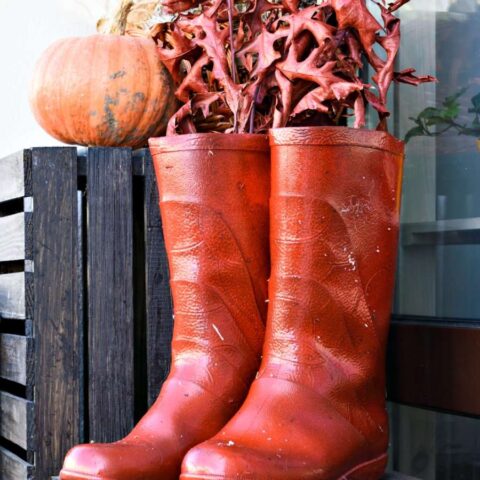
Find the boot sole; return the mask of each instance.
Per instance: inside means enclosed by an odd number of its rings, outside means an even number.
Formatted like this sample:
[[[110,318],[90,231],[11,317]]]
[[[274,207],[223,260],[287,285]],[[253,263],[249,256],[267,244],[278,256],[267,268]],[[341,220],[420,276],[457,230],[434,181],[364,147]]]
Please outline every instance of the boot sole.
[[[59,475],[60,480],[116,480],[111,478],[105,477],[100,477],[82,473],[66,470],[62,470]]]
[[[379,480],[384,473],[387,461],[387,454],[384,454],[376,458],[358,465],[341,476],[336,480]],[[232,477],[227,477],[219,475],[206,475],[182,474],[179,480],[256,480],[254,476],[248,474]]]
[[[387,465],[388,456],[386,453],[372,460],[363,463],[355,467],[345,474],[337,480],[379,480],[385,472],[386,465]]]

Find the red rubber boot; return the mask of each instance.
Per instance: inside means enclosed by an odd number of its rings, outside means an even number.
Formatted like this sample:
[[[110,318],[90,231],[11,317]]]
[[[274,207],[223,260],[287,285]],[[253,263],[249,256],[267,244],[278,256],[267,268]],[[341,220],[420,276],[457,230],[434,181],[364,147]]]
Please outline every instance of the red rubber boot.
[[[363,131],[337,127],[275,129],[270,135],[272,168],[271,226],[272,275],[269,287],[270,303],[261,369],[241,409],[216,437],[190,450],[184,461],[181,480],[376,480],[382,476],[387,460],[388,429],[385,405],[385,352],[395,274],[403,144],[384,132]]]
[[[98,479],[107,480],[178,480],[183,457],[190,448],[216,434],[241,405],[259,365],[263,341],[269,267],[268,238],[268,208],[270,173],[268,140],[266,136],[250,135],[195,134],[153,139],[149,141],[159,185],[161,211],[170,270],[175,319],[172,348],[172,369],[156,402],[130,434],[124,439],[112,444],[93,444],[77,446],[68,453],[60,476],[62,480]]]

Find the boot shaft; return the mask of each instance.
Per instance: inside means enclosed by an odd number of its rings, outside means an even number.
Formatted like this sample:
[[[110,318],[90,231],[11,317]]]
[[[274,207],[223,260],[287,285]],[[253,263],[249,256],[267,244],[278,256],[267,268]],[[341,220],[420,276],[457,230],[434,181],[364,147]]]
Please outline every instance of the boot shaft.
[[[234,364],[245,364],[241,351],[235,348],[239,336],[243,336],[252,351],[258,354],[261,349],[266,312],[267,279],[269,271],[268,240],[268,207],[270,172],[267,138],[260,135],[238,135],[195,134],[155,139],[150,146],[153,155],[159,190],[162,221],[170,271],[172,294],[175,313],[175,326],[173,338],[173,363],[179,362],[184,355],[190,356],[207,339],[222,349]]]
[[[271,131],[272,182],[271,205],[271,250],[272,268],[270,284],[270,306],[264,353],[264,357],[290,359],[307,366],[301,379],[307,386],[348,405],[355,395],[376,406],[384,404],[385,380],[385,353],[395,276],[403,155],[403,144],[384,132],[370,132],[337,127],[278,129]],[[296,375],[297,367],[292,367],[291,375]]]

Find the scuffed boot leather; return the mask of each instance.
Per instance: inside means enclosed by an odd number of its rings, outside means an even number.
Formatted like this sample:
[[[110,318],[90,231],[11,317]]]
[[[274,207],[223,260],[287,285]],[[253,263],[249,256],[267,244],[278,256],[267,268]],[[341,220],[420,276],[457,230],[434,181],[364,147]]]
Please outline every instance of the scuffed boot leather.
[[[271,228],[272,273],[269,287],[270,303],[261,369],[241,409],[214,438],[192,449],[184,459],[181,480],[253,480],[376,480],[381,477],[387,461],[388,427],[385,406],[385,352],[395,274],[403,149],[403,144],[384,132],[363,131],[337,127],[274,129],[270,135],[272,166]]]
[[[178,480],[183,455],[193,446],[217,433],[241,405],[259,365],[263,341],[269,267],[268,238],[268,204],[270,185],[270,162],[267,136],[257,135],[195,134],[154,139],[149,141],[159,186],[162,218],[170,271],[175,316],[171,371],[155,404],[126,438],[113,444],[93,444],[77,446],[67,454],[60,479],[65,480],[95,479],[110,480]]]

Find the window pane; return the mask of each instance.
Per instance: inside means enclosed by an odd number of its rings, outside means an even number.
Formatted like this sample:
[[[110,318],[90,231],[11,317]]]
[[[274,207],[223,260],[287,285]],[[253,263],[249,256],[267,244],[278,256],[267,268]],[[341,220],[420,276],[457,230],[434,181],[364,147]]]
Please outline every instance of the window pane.
[[[480,6],[477,0],[415,0],[403,7],[401,14],[403,29],[402,45],[398,69],[414,65],[419,73],[435,73],[440,83],[423,85],[418,88],[403,85],[397,86],[394,96],[393,132],[402,139],[411,128],[420,124],[426,126],[425,135],[413,137],[407,144],[402,209],[402,229],[395,308],[395,313],[400,314],[475,320],[480,318],[480,300],[478,293],[480,282],[480,145],[480,121],[475,110],[480,111]],[[417,125],[410,117],[417,119]]]
[[[423,480],[480,480],[480,420],[475,418],[469,418],[394,404],[389,404],[390,418],[391,441],[390,454],[390,469]]]
[[[480,2],[476,0],[413,0],[401,9],[403,33],[398,69],[414,66],[420,74],[435,74],[440,83],[423,85],[418,88],[399,85],[392,96],[393,112],[391,127],[392,133],[401,138],[413,127],[418,126],[423,135],[414,137],[407,143],[401,221],[401,236],[394,313],[401,315],[424,316],[441,322],[449,318],[466,320],[473,328],[479,325],[480,311],[480,146],[477,140],[480,134],[476,111],[480,109],[480,80]],[[467,480],[480,479],[480,419],[390,404],[391,437],[390,468],[423,480]],[[445,372],[453,378],[463,372]]]

